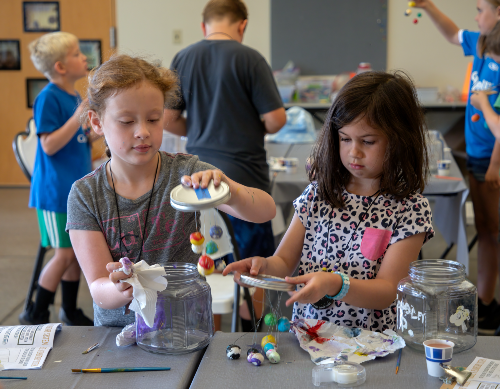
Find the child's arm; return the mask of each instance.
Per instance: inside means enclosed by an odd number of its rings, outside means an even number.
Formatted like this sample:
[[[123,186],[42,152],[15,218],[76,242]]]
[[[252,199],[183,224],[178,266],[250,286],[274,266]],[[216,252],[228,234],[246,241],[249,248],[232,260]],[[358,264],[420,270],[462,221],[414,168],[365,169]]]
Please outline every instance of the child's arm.
[[[485,175],[485,181],[489,184],[491,188],[496,189],[500,188],[500,142],[497,140],[495,143],[491,157],[490,163],[487,171]]]
[[[388,248],[381,266],[376,278],[369,280],[360,280],[350,277],[350,286],[348,294],[341,300],[354,306],[370,309],[385,309],[390,306],[396,297],[397,286],[400,280],[407,276],[410,263],[416,260],[425,238],[425,233],[420,233],[399,241]],[[287,277],[286,281],[297,284],[305,283],[307,285],[285,302],[287,306],[296,301],[303,303],[312,303],[317,301],[326,294],[333,297],[340,292],[342,281],[340,276],[333,273],[321,272],[317,273],[310,273],[297,277]]]
[[[182,116],[182,110],[164,109],[164,130],[176,135],[181,136],[186,136],[187,134],[186,122],[186,118]]]
[[[213,179],[215,187],[219,186],[222,180],[229,185],[231,196],[230,200],[225,204],[219,206],[218,208],[222,211],[240,219],[256,223],[264,223],[274,218],[276,214],[276,206],[271,196],[267,193],[259,189],[244,186],[230,179],[219,170],[208,170],[195,173],[190,176],[184,176],[181,183],[186,186],[191,186],[195,189],[199,187],[206,188],[209,182]]]
[[[484,118],[490,130],[497,139],[500,140],[500,116],[494,109],[490,103],[488,98],[488,94],[484,91],[476,91],[471,94],[470,101],[473,106],[478,110],[482,111]]]
[[[52,132],[48,133],[42,133],[38,136],[40,136],[41,144],[43,150],[47,155],[52,156],[60,150],[71,140],[78,130],[80,126],[80,117],[82,113],[82,104],[81,104],[76,110],[71,118],[60,128]]]
[[[119,280],[130,277],[121,272],[114,273],[113,270],[121,267],[121,263],[113,262],[110,252],[102,232],[98,231],[76,230],[69,230],[72,245],[81,268],[87,281],[93,300],[101,307],[107,309],[115,309],[124,306],[132,301],[132,293],[133,289],[129,283],[120,283]]]
[[[441,33],[449,42],[453,44],[460,45],[460,42],[458,36],[459,29],[454,22],[438,9],[435,5],[431,0],[415,0],[416,7],[424,9],[431,19],[437,28]]]

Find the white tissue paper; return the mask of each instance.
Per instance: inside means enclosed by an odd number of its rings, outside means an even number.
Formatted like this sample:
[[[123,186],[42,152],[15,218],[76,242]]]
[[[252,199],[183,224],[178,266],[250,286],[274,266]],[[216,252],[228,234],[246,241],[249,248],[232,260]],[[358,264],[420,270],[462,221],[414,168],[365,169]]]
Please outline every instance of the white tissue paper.
[[[133,300],[128,308],[141,315],[145,322],[149,327],[153,326],[156,309],[157,293],[166,289],[167,285],[166,274],[163,266],[157,264],[150,266],[142,260],[132,266],[132,277],[119,281],[129,283],[133,288]]]
[[[116,344],[118,347],[122,347],[129,346],[135,343],[136,343],[136,325],[137,324],[133,323],[124,327],[120,333],[116,336]]]

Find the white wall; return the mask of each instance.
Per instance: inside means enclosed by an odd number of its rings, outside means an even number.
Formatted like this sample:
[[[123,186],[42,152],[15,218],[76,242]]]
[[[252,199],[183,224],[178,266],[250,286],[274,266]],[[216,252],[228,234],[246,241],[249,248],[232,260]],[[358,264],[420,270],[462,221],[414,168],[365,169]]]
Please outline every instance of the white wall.
[[[182,49],[204,38],[201,31],[202,11],[208,0],[116,0],[117,40],[119,52],[140,55],[146,55],[156,59],[161,59],[163,66],[168,67],[175,54]],[[270,0],[246,0],[249,13],[249,23],[245,34],[243,43],[259,51],[266,59],[270,62]],[[173,44],[173,32],[177,29],[182,29],[182,44]]]
[[[174,55],[181,49],[203,38],[200,27],[202,10],[207,0],[116,0],[117,17],[118,47],[121,52],[153,56],[162,60],[164,66],[169,66]],[[436,86],[443,87],[451,85],[461,90],[467,65],[471,58],[464,57],[461,47],[449,44],[440,34],[424,12],[415,26],[412,22],[417,12],[416,8],[411,17],[405,17],[404,12],[407,7],[407,0],[389,0],[388,13],[388,34],[387,63],[388,69],[403,69],[409,72],[418,86]],[[245,0],[249,10],[249,23],[243,43],[254,48],[270,62],[270,0]],[[475,29],[476,0],[435,0],[436,5],[442,9],[460,28]],[[173,44],[173,29],[181,29],[183,34],[183,44]]]
[[[461,91],[468,63],[472,61],[472,57],[464,57],[461,47],[448,43],[435,27],[428,16],[423,12],[418,24],[412,24],[419,10],[414,9],[411,16],[407,17],[403,14],[408,7],[406,0],[388,0],[388,43],[387,64],[388,70],[395,69],[402,69],[408,71],[418,86],[426,87],[433,86],[444,87],[448,85],[454,86]],[[477,30],[477,25],[474,19],[476,12],[476,0],[434,0],[435,4],[461,28],[473,30]]]

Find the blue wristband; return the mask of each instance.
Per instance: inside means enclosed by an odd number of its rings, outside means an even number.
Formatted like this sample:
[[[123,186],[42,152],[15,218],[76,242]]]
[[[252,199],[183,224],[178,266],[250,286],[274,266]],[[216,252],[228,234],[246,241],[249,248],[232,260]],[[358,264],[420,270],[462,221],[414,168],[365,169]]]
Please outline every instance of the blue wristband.
[[[324,296],[327,298],[333,300],[340,300],[344,298],[348,292],[350,286],[350,282],[349,277],[345,274],[339,272],[335,272],[334,274],[338,274],[342,279],[342,286],[338,294],[334,296],[326,295]]]

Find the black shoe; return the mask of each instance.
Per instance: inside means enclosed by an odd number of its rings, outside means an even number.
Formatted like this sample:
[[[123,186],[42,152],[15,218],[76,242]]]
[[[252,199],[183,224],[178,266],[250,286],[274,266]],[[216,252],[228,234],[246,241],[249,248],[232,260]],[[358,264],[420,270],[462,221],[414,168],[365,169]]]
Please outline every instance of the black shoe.
[[[66,313],[61,306],[59,313],[59,318],[65,325],[70,326],[94,326],[94,321],[84,315],[83,311],[81,309],[77,309],[70,313]]]
[[[35,316],[33,313],[33,305],[29,305],[27,310],[23,311],[19,316],[19,322],[23,325],[37,325],[49,323],[50,312],[48,310],[39,314]]]
[[[494,299],[487,307],[482,303],[480,299],[478,299],[478,333],[481,335],[494,335],[497,330],[500,326],[500,306]]]

